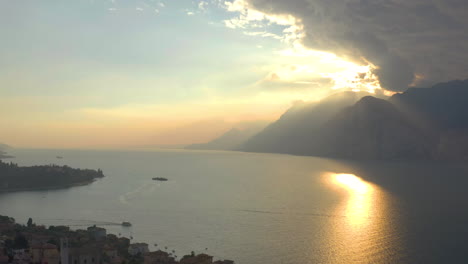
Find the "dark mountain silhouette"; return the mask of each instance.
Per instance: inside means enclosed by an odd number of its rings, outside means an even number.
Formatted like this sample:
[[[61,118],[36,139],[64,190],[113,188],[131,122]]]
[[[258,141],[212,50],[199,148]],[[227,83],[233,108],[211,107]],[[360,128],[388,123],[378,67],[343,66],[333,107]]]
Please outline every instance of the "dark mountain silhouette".
[[[457,80],[438,84],[430,88],[411,88],[401,94],[397,94],[391,97],[390,101],[407,114],[412,115],[421,120],[427,126],[432,126],[433,129],[443,130],[452,129],[464,129],[468,128],[468,80],[461,81]]]
[[[430,138],[432,142],[433,151],[438,159],[468,159],[468,80],[457,80],[438,84],[430,88],[411,88],[404,93],[395,95],[389,100],[411,119],[414,124],[420,127],[426,137]]]
[[[427,159],[431,158],[430,142],[426,138],[421,136],[419,129],[415,126],[393,105],[388,101],[368,96],[363,98],[354,105],[344,109],[336,115],[322,127],[317,135],[314,139],[315,145],[308,154],[323,156],[353,159]]]
[[[326,122],[343,108],[352,105],[364,96],[369,95],[369,93],[341,92],[332,95],[316,103],[303,103],[295,105],[282,115],[279,120],[271,124],[258,134],[249,139],[241,148],[241,150],[253,152],[263,152],[293,154],[305,154],[310,153],[311,146],[315,141],[315,135],[322,126]]]
[[[340,93],[325,99],[319,103],[298,105],[290,109],[277,121],[270,125],[261,132],[246,141],[241,150],[252,152],[263,152],[321,156],[356,159],[468,159],[468,153],[468,80],[442,83],[429,88],[411,88],[401,94],[395,95],[388,100],[379,99],[369,96],[364,97],[357,101],[363,94]]]

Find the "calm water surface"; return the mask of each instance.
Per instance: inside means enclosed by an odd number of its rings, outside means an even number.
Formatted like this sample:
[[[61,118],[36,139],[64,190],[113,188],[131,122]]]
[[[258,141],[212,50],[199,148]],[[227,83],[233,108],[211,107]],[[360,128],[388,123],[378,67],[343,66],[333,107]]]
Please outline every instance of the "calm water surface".
[[[39,224],[52,225],[70,225],[76,229],[95,224],[103,226],[113,233],[149,243],[152,247],[173,250],[180,256],[191,251],[208,253],[219,258],[233,259],[240,264],[353,263],[468,263],[468,169],[464,164],[454,163],[392,162],[360,163],[310,157],[229,152],[166,151],[87,151],[65,150],[16,150],[13,154],[17,156],[13,161],[23,165],[52,164],[66,164],[73,167],[103,169],[106,177],[90,185],[60,190],[0,194],[0,214],[12,216],[24,224],[30,216]],[[128,220],[134,225],[128,229],[115,224]],[[167,177],[169,182],[152,181],[151,177]],[[55,159],[59,155],[65,159]]]

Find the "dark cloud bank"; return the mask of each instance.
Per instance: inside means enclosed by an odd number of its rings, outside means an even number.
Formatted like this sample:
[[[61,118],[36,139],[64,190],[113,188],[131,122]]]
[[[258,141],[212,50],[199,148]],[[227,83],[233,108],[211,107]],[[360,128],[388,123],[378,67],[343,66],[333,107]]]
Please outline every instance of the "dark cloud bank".
[[[464,0],[287,0],[246,0],[255,8],[266,13],[275,14],[291,14],[302,21],[306,35],[303,43],[309,48],[332,52],[359,62],[369,61],[380,68],[375,72],[379,78],[383,87],[388,90],[397,91],[403,91],[413,83],[419,86],[428,86],[438,82],[442,82],[457,79],[464,79],[468,77],[468,15],[468,1]]]

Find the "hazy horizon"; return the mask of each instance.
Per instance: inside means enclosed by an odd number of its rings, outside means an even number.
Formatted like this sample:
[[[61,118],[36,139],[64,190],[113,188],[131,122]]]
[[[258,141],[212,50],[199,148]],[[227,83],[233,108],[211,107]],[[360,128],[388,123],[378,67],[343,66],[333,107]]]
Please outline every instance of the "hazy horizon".
[[[99,264],[202,264],[405,263],[468,263],[468,191],[468,0],[74,0],[0,0],[0,263]]]
[[[312,0],[309,6],[297,0],[288,6],[279,1],[239,0],[173,1],[163,0],[141,1],[95,0],[71,2],[35,1],[0,1],[0,32],[2,36],[0,72],[0,118],[2,122],[0,141],[19,147],[52,148],[101,148],[148,145],[178,145],[207,142],[243,122],[272,122],[297,101],[315,101],[338,90],[367,91],[388,95],[403,91],[409,86],[427,87],[438,82],[466,78],[462,53],[467,48],[451,43],[466,43],[465,20],[459,11],[462,4],[437,2],[424,5],[415,1],[405,4],[394,2],[389,7],[377,3],[373,8],[363,3],[346,2],[334,4]],[[400,19],[392,26],[379,12],[385,11]],[[425,54],[441,51],[445,56],[429,59]]]
[[[246,2],[198,1],[105,1],[56,2],[47,1],[5,1],[1,3],[0,32],[3,36],[0,53],[4,59],[0,68],[0,78],[2,133],[0,141],[19,147],[48,148],[109,148],[146,145],[177,145],[206,142],[243,122],[274,121],[297,100],[314,101],[338,89],[365,89],[372,80],[371,91],[379,87],[377,77],[369,72],[370,66],[337,56],[331,52],[309,49],[303,45],[302,29],[295,17],[269,14],[248,6]],[[363,74],[367,74],[365,87],[355,83]]]

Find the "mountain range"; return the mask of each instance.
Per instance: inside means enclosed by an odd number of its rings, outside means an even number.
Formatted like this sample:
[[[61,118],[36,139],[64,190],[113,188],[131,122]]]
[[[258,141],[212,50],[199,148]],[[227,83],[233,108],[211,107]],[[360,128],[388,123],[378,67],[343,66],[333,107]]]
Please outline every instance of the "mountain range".
[[[194,144],[185,147],[185,149],[200,150],[236,150],[245,142],[251,137],[263,130],[268,123],[262,122],[250,122],[248,123],[240,124],[240,127],[235,127],[226,132],[220,136],[211,141],[206,143]]]
[[[256,134],[244,140],[232,141],[231,149],[252,152],[260,152],[318,156],[351,159],[405,160],[410,159],[435,160],[446,159],[468,159],[468,86],[468,80],[460,81],[458,80],[435,85],[429,88],[410,88],[403,93],[384,99],[377,98],[366,93],[344,92],[334,94],[318,102],[297,104],[284,113],[280,118]],[[209,147],[224,138],[231,138],[235,131],[230,132],[205,145]]]

